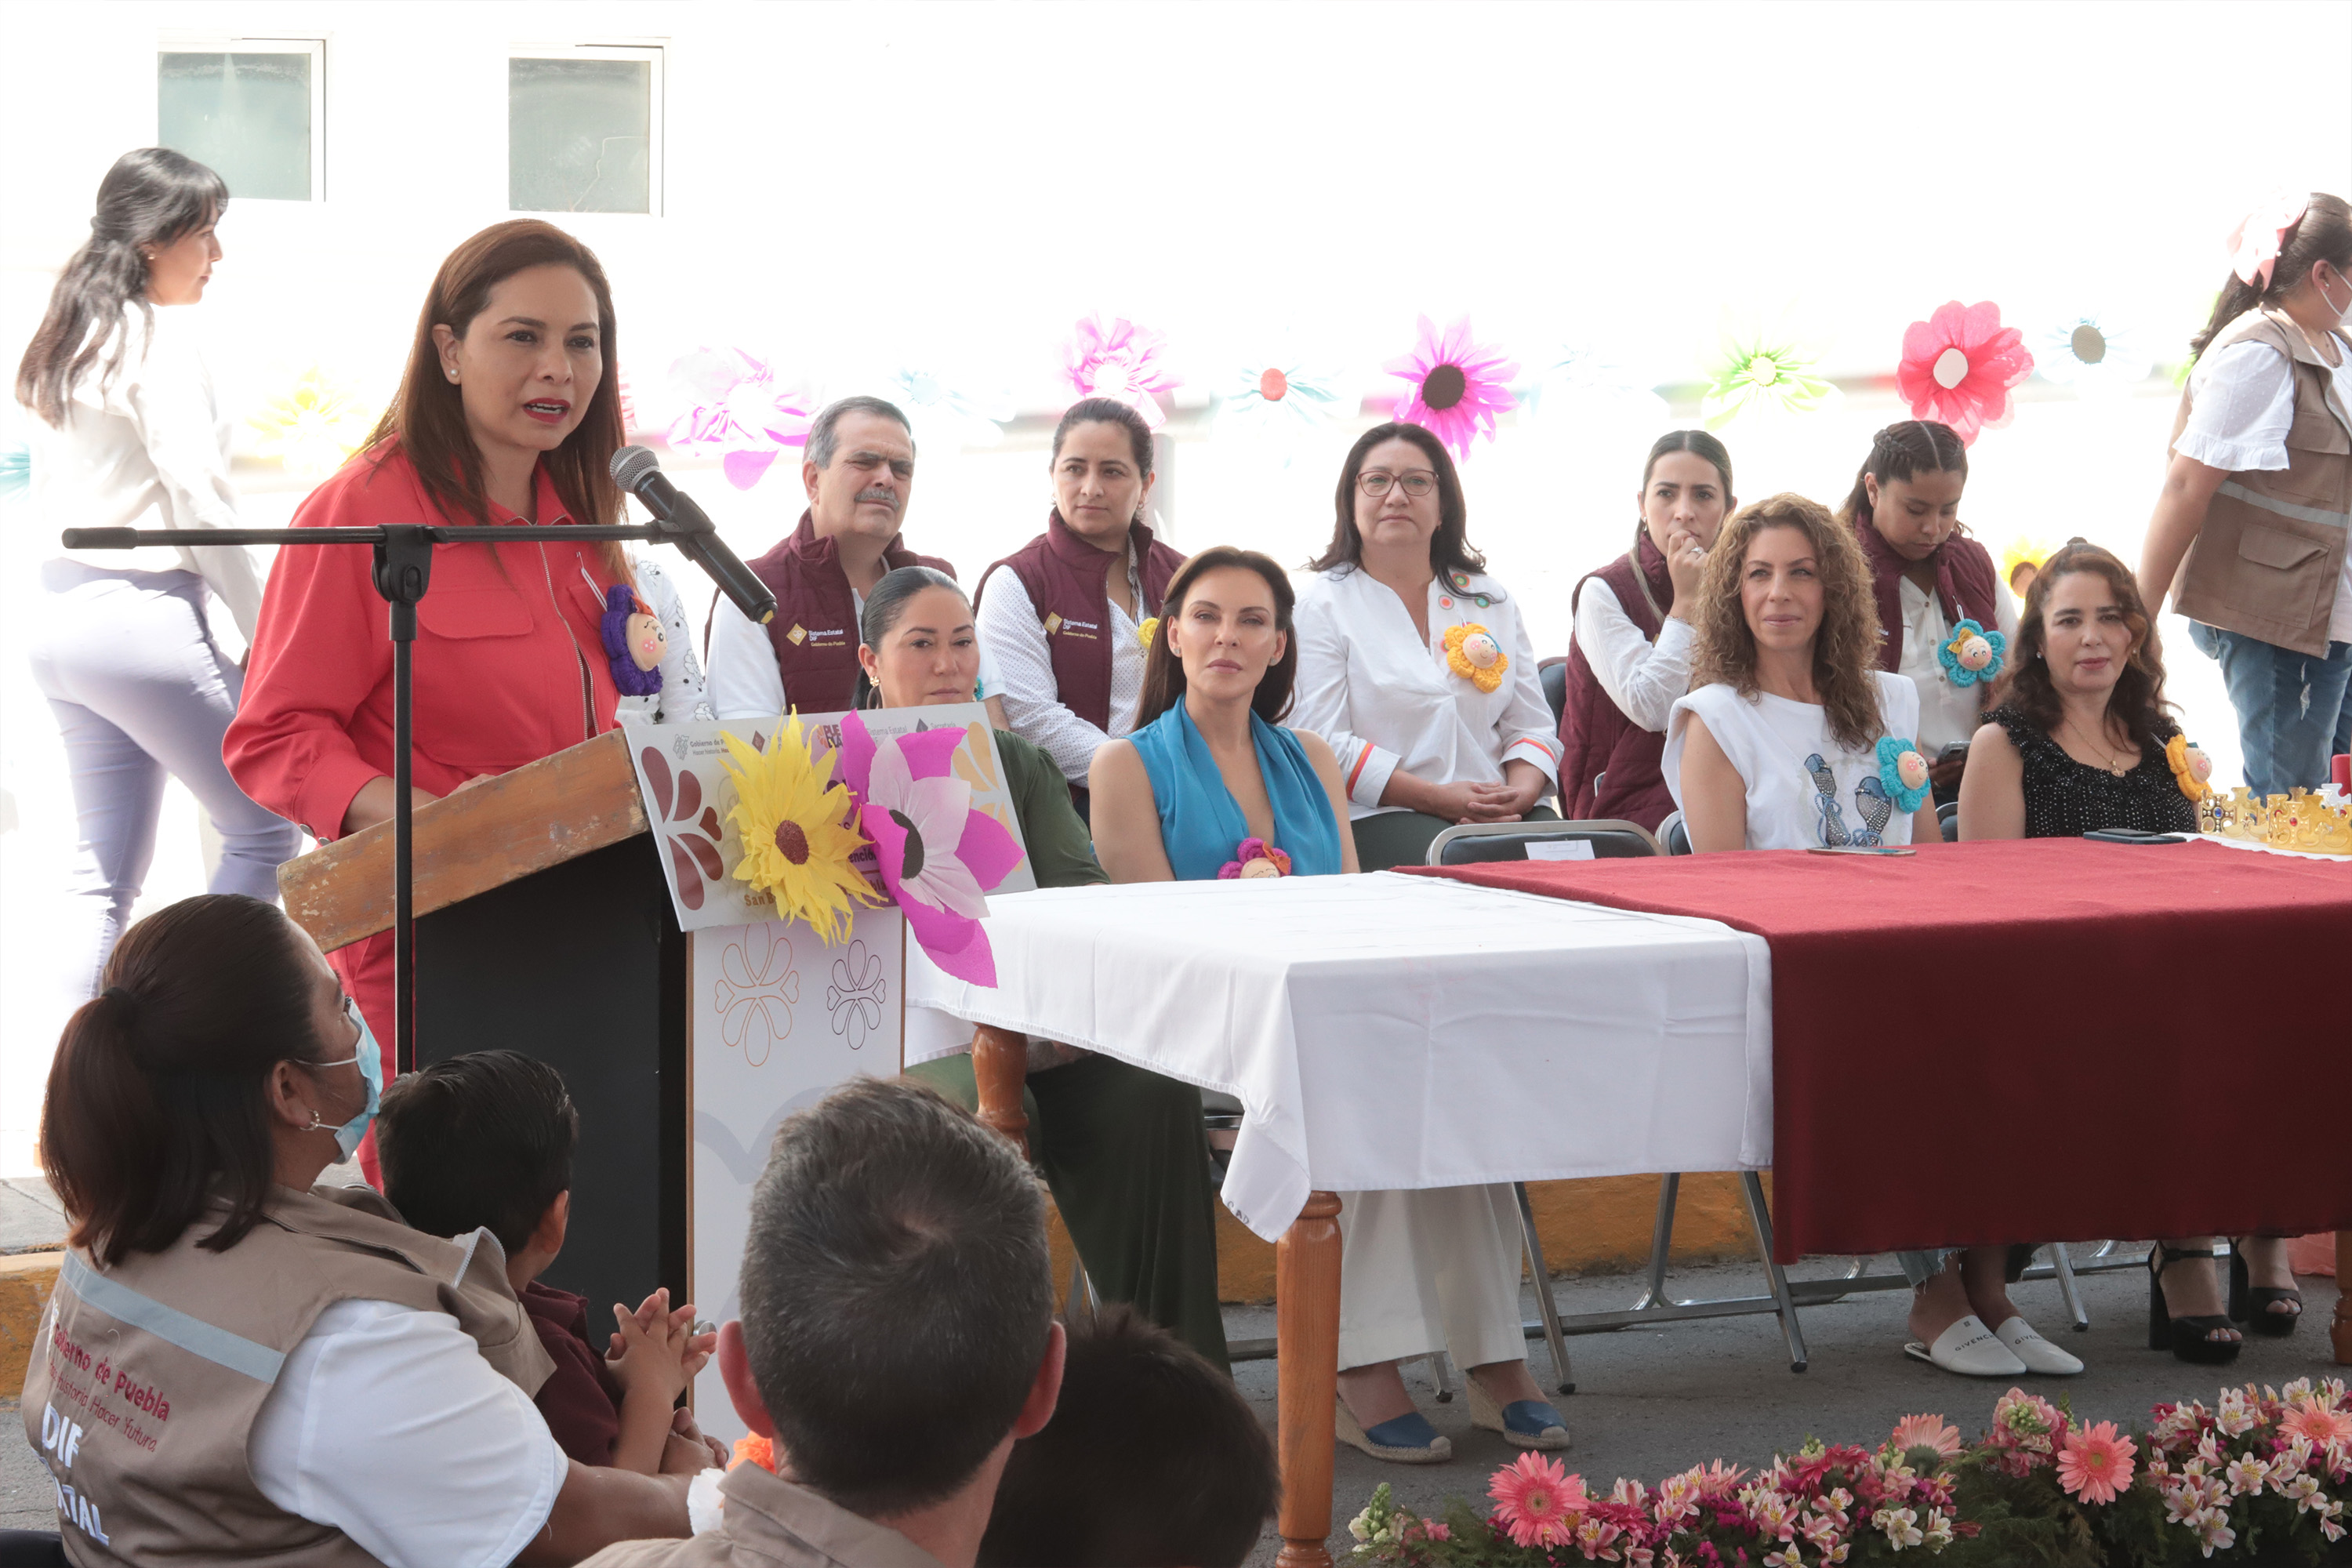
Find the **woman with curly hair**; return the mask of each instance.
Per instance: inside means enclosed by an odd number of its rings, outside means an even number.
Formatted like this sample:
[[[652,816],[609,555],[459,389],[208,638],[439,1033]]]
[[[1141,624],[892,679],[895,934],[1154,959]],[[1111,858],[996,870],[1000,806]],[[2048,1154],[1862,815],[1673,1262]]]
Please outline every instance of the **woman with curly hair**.
[[[1898,847],[1938,834],[1914,741],[1919,697],[1910,679],[1874,670],[1879,629],[1867,566],[1855,536],[1818,502],[1785,492],[1742,509],[1725,525],[1710,552],[1700,594],[1692,691],[1673,705],[1662,770],[1685,821],[1694,851]]]

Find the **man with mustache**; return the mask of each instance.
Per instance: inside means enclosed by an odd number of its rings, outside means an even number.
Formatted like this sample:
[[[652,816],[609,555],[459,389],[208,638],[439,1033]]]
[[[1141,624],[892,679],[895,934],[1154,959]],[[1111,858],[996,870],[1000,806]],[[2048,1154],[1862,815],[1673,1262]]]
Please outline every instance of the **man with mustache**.
[[[778,610],[764,627],[751,623],[722,595],[716,601],[708,636],[709,701],[720,720],[772,719],[791,709],[805,713],[839,711],[857,706],[864,693],[857,651],[863,598],[887,571],[920,564],[955,574],[948,561],[912,553],[900,542],[901,521],[911,491],[916,453],[905,415],[887,400],[855,395],[829,405],[808,430],[802,472],[809,504],[792,535],[748,565],[777,598]]]

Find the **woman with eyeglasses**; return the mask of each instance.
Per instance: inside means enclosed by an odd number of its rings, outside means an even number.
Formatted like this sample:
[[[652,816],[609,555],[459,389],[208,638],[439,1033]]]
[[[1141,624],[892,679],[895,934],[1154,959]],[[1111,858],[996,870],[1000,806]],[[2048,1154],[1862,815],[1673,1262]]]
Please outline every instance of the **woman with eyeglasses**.
[[[1365,871],[1421,863],[1434,837],[1454,825],[1556,817],[1540,801],[1557,786],[1559,744],[1519,609],[1466,541],[1466,504],[1454,464],[1437,436],[1417,425],[1391,422],[1370,430],[1351,447],[1337,489],[1335,533],[1298,595],[1299,672],[1294,727],[1323,735],[1338,759],[1348,795],[1358,857]]]

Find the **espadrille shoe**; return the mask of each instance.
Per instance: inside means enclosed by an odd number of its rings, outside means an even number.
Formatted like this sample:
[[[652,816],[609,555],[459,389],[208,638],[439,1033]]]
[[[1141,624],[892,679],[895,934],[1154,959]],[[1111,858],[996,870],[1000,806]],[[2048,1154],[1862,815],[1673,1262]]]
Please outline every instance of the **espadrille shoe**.
[[[1450,1440],[1436,1431],[1427,1418],[1415,1410],[1367,1429],[1360,1426],[1342,1400],[1335,1400],[1335,1430],[1337,1438],[1381,1460],[1410,1464],[1435,1464],[1449,1461],[1453,1454]]]
[[[1473,1426],[1497,1432],[1516,1446],[1544,1450],[1567,1450],[1572,1440],[1561,1416],[1550,1404],[1537,1400],[1517,1401],[1504,1406],[1474,1377],[1466,1379],[1469,1394],[1469,1407]]]

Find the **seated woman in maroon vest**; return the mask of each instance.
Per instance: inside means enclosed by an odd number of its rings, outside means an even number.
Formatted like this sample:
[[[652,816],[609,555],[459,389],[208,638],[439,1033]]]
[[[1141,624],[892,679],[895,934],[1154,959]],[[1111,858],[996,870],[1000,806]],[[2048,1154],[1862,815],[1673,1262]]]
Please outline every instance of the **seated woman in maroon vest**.
[[[1137,410],[1116,400],[1091,397],[1070,407],[1055,430],[1050,469],[1055,501],[1044,532],[984,573],[976,597],[980,637],[988,659],[987,691],[1001,699],[1008,728],[1048,753],[1071,786],[1083,816],[1086,782],[1097,748],[1132,731],[1142,682],[1148,626],[1160,612],[1166,584],[1184,557],[1155,538],[1145,520],[1153,479],[1151,431]]]
[[[1910,420],[1879,430],[1840,516],[1856,532],[1871,569],[1882,637],[1876,668],[1912,679],[1920,697],[1916,742],[1930,762],[1934,797],[1940,805],[1957,800],[1967,748],[1998,679],[2012,667],[2007,651],[2017,637],[2017,608],[1989,552],[1962,529],[1958,512],[1968,473],[1968,454],[1955,430],[1938,422]]]
[[[791,709],[804,713],[842,711],[858,705],[865,692],[857,655],[862,599],[888,571],[919,564],[955,575],[947,561],[914,553],[904,545],[901,530],[914,476],[916,451],[906,416],[897,406],[877,397],[856,396],[838,400],[821,412],[808,431],[802,472],[809,504],[793,534],[747,565],[777,598],[778,610],[764,626],[752,624],[722,595],[715,601],[708,631],[708,702],[719,720],[771,719]]]
[[[1666,723],[1675,702],[1687,693],[1694,633],[1692,617],[1707,552],[1736,503],[1729,454],[1718,438],[1703,430],[1678,430],[1660,437],[1650,451],[1637,503],[1641,511],[1632,549],[1580,582],[1571,598],[1574,624],[1559,732],[1563,752],[1559,780],[1566,816],[1572,818],[1621,818],[1654,830],[1675,806],[1659,768]]]
[[[410,1228],[373,1188],[316,1185],[328,1165],[351,1158],[379,1105],[379,1054],[365,1020],[310,937],[274,907],[240,895],[208,895],[175,903],[131,927],[108,962],[101,992],[68,1022],[48,1077],[40,1142],[45,1171],[73,1229],[24,1394],[25,1430],[57,1481],[60,1531],[77,1564],[570,1563],[614,1541],[688,1533],[688,1482],[712,1457],[684,1421],[656,1476],[567,1459],[530,1399],[553,1369],[486,1233],[444,1240]]]

